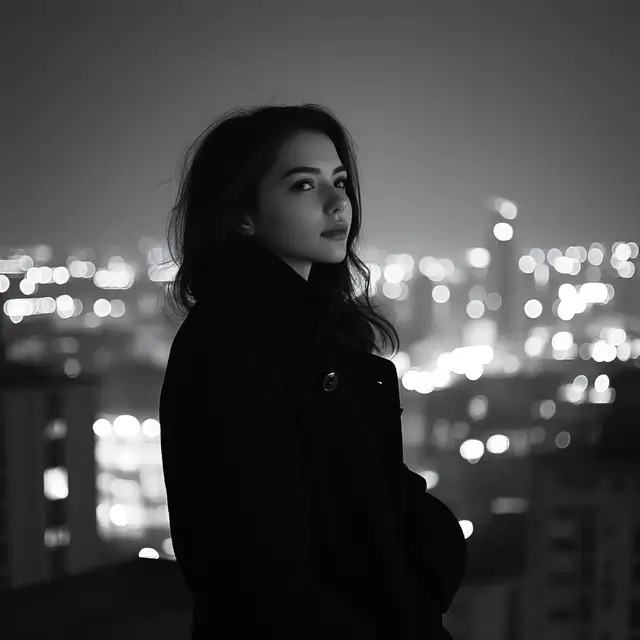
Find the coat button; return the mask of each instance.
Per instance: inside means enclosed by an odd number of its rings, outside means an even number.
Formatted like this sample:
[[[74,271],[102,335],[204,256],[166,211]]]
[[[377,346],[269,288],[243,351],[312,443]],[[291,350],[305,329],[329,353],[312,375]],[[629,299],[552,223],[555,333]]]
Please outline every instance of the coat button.
[[[332,391],[336,389],[338,385],[339,379],[339,374],[333,372],[326,375],[323,382],[323,387],[325,391]]]

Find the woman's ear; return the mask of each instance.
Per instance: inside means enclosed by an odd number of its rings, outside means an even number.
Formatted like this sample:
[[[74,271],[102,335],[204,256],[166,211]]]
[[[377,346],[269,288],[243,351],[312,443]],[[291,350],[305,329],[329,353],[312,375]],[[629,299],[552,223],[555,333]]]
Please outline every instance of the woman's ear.
[[[253,222],[248,214],[245,214],[241,223],[238,228],[239,233],[243,235],[248,236],[254,235],[255,231]]]

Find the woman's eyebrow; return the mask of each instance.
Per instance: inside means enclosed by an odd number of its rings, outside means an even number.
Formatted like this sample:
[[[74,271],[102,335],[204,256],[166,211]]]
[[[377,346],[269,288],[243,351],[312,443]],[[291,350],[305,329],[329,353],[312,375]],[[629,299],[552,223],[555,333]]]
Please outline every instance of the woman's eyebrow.
[[[299,167],[294,167],[288,170],[280,179],[284,179],[294,174],[299,173],[307,173],[320,174],[321,172],[320,168],[305,166],[297,166]],[[332,175],[339,173],[342,171],[346,171],[346,169],[342,164],[333,170]]]

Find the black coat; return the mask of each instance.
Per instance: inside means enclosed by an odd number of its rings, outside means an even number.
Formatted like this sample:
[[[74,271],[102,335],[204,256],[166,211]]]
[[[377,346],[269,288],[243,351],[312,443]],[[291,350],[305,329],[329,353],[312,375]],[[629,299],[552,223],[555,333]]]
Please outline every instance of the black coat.
[[[432,640],[451,637],[442,627],[442,614],[447,611],[462,580],[467,560],[466,542],[456,518],[444,504],[427,492],[425,480],[404,466],[398,382],[395,366],[388,359],[347,347],[336,336],[345,307],[313,284],[313,272],[308,282],[277,257],[248,239],[239,239],[206,266],[209,294],[201,297],[175,335],[160,397],[161,448],[173,546],[179,567],[194,598],[193,638],[252,638],[286,640]]]

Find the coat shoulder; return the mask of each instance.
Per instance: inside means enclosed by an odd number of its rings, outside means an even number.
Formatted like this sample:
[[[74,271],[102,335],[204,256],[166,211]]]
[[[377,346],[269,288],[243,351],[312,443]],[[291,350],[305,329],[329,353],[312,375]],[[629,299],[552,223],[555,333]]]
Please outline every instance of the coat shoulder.
[[[220,313],[219,310],[198,304],[189,313],[175,335],[170,352],[177,357],[188,354],[197,361],[204,357],[209,364],[224,365],[226,360],[245,361],[253,354],[259,353],[266,343],[259,325],[240,309],[235,313]]]

